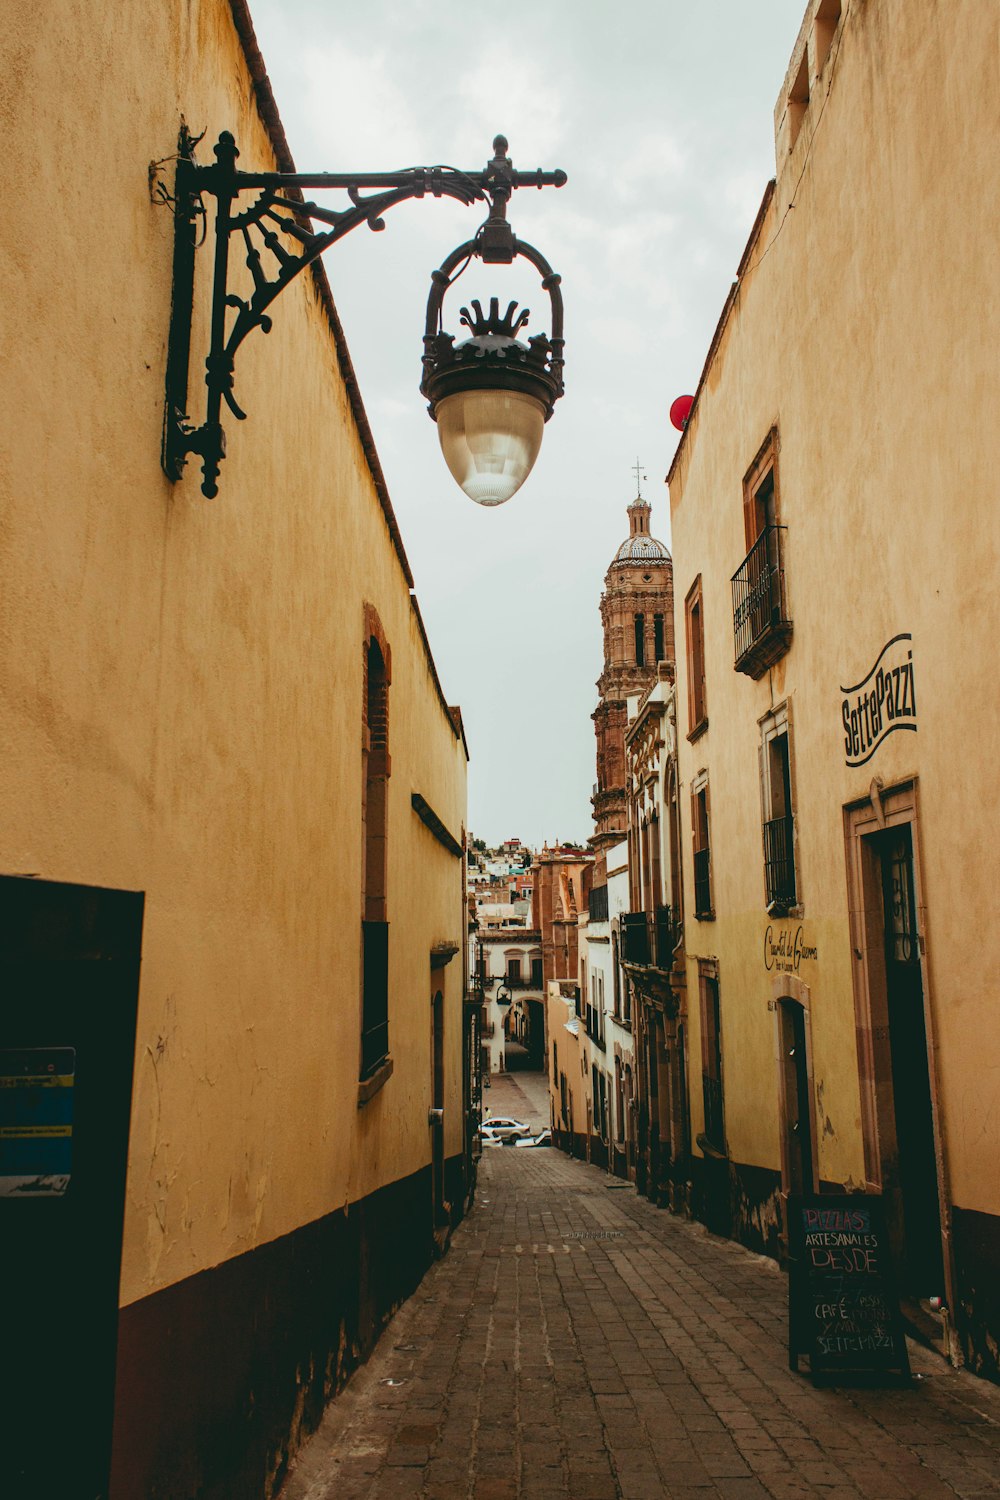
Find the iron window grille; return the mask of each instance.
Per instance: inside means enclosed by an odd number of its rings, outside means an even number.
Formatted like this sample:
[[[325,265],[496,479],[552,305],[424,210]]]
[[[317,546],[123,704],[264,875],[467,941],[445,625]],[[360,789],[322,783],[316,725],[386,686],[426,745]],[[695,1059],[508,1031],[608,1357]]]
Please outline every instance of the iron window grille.
[[[363,921],[363,1007],[361,1080],[369,1078],[388,1057],[388,923],[381,921]]]
[[[704,1116],[704,1135],[708,1142],[719,1151],[724,1151],[723,1093],[721,1080],[703,1072],[702,1080]]]
[[[607,883],[592,888],[589,894],[589,916],[591,921],[607,921],[609,916],[608,889]]]
[[[796,894],[792,815],[786,815],[765,821],[763,826],[766,895],[768,906],[777,906],[787,909],[795,904]]]

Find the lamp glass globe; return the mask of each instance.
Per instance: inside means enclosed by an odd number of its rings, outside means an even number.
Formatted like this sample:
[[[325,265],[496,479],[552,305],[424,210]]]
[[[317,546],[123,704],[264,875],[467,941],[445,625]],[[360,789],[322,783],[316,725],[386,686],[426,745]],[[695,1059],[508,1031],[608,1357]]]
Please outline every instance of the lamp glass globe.
[[[456,482],[471,499],[485,507],[504,503],[518,490],[531,471],[540,449],[546,411],[541,401],[523,392],[481,389],[458,392],[442,398],[435,411],[443,456]]]

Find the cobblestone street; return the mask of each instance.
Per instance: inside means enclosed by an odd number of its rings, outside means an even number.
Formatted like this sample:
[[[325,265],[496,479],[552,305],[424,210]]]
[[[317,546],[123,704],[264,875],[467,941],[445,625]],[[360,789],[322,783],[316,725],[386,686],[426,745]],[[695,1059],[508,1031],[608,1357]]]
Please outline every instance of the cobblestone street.
[[[653,1207],[629,1187],[553,1150],[488,1150],[480,1165],[476,1207],[456,1232],[450,1249],[391,1323],[369,1363],[359,1371],[300,1454],[281,1500],[460,1500],[655,1500],[748,1500],[820,1495],[836,1500],[1000,1496],[1000,1388],[950,1368],[916,1343],[909,1348],[916,1381],[911,1389],[818,1389],[786,1367],[786,1279],[772,1263]]]

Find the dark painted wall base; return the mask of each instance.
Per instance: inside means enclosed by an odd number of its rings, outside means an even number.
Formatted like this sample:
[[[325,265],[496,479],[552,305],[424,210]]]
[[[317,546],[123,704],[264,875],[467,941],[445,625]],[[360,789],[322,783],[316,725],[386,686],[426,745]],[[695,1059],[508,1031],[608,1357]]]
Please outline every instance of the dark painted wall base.
[[[412,1294],[438,1250],[434,1234],[430,1167],[360,1202],[124,1308],[120,1315],[111,1498],[117,1500],[266,1500],[277,1491],[300,1440],[317,1426],[325,1404],[367,1356],[392,1312]],[[466,1175],[461,1157],[445,1164],[454,1223],[462,1216]]]
[[[955,1319],[968,1368],[1000,1384],[1000,1217],[982,1212],[952,1208],[952,1229],[957,1281]]]
[[[556,1129],[553,1134],[554,1141],[557,1147],[572,1157],[583,1160],[587,1159],[587,1147],[588,1139],[586,1135],[582,1133]]]
[[[774,1170],[706,1157],[694,1157],[691,1162],[692,1210],[695,1217],[703,1222],[710,1231],[724,1237],[734,1238],[756,1252],[778,1259],[780,1254],[781,1211],[780,1206],[780,1174]]]

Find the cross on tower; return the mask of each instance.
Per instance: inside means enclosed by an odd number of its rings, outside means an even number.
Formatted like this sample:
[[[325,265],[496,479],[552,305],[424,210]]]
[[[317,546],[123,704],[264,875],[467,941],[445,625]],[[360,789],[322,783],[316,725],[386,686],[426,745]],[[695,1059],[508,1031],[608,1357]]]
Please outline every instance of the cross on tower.
[[[637,489],[637,498],[642,498],[641,491],[641,482],[647,477],[644,470],[641,468],[638,457],[635,464],[632,468],[636,475]]]

